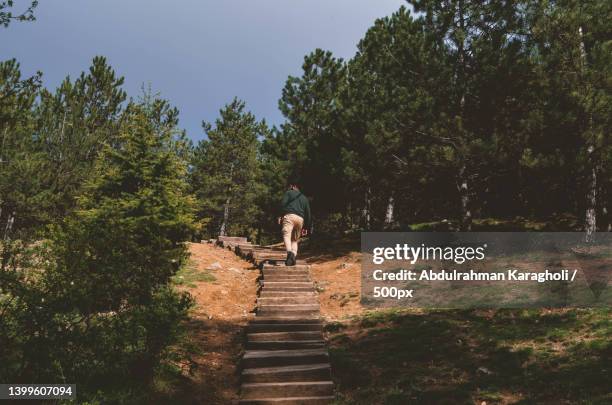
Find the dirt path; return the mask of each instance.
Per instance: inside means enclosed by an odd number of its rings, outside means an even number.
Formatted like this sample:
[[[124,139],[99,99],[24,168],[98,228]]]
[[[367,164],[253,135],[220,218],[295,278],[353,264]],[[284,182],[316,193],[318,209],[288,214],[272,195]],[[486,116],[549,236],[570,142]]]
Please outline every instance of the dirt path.
[[[227,404],[238,398],[240,383],[237,367],[243,348],[242,328],[247,324],[249,315],[255,306],[257,279],[259,272],[254,270],[252,265],[236,257],[234,253],[211,245],[194,243],[189,245],[191,256],[191,265],[188,273],[182,275],[185,281],[181,287],[190,292],[195,299],[195,305],[189,327],[190,343],[201,351],[192,358],[195,368],[193,373],[183,385],[185,403],[202,404]]]

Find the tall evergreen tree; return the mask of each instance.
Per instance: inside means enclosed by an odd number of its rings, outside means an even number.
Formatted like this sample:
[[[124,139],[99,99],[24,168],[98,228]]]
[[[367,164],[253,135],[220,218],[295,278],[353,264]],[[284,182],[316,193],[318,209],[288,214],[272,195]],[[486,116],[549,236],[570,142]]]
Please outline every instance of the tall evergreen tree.
[[[609,184],[610,173],[605,169],[610,147],[609,136],[612,112],[612,29],[608,21],[612,13],[612,4],[604,1],[578,1],[568,0],[556,2],[537,2],[530,7],[530,23],[533,43],[536,48],[546,76],[543,80],[548,86],[546,94],[552,101],[542,105],[551,129],[556,128],[555,121],[563,124],[560,132],[558,128],[552,141],[569,154],[568,159],[576,170],[571,177],[571,188],[580,190],[575,197],[586,195],[586,200],[578,203],[585,211],[585,228],[589,241],[597,228],[597,213],[608,209],[598,195],[602,194]]]
[[[103,57],[95,57],[88,73],[82,73],[74,83],[69,78],[65,79],[54,93],[43,89],[40,103],[35,112],[38,120],[35,138],[39,149],[47,158],[46,176],[45,180],[54,197],[50,215],[60,219],[74,207],[75,197],[79,194],[81,186],[91,173],[92,167],[104,143],[113,143],[116,136],[120,115],[127,95],[121,87],[124,81],[123,77],[118,77]]]
[[[52,382],[79,381],[81,399],[107,403],[133,402],[135,394],[149,384],[154,371],[168,349],[176,340],[180,322],[184,319],[191,302],[188,295],[178,293],[169,287],[169,281],[188,256],[183,241],[189,238],[193,229],[193,200],[187,193],[187,162],[178,155],[175,132],[169,128],[160,131],[144,107],[131,104],[124,113],[114,144],[105,144],[93,169],[95,173],[84,184],[77,206],[60,225],[56,226],[49,240],[31,247],[7,260],[7,249],[2,250],[2,316],[0,322],[4,346],[0,352],[4,366],[0,370],[0,378],[7,381]]]
[[[472,215],[475,208],[472,196],[477,190],[471,189],[475,179],[484,177],[488,170],[480,164],[489,160],[486,155],[499,152],[499,130],[505,131],[502,136],[517,129],[495,127],[500,107],[516,98],[514,86],[494,86],[495,83],[516,83],[521,73],[511,70],[514,63],[520,62],[524,35],[521,2],[510,1],[506,2],[487,1],[481,2],[470,2],[462,0],[435,1],[425,0],[410,1],[416,11],[421,13],[426,29],[434,35],[439,46],[446,49],[446,77],[441,80],[449,86],[436,96],[446,104],[437,103],[440,109],[435,129],[430,129],[430,137],[449,146],[456,165],[462,229],[467,230],[471,229]],[[520,123],[520,116],[515,116],[511,123]]]
[[[0,240],[9,238],[18,229],[24,229],[36,222],[40,215],[37,210],[48,195],[45,195],[40,183],[40,175],[43,171],[42,158],[36,151],[32,135],[34,128],[34,116],[32,110],[40,85],[40,73],[30,78],[22,79],[19,64],[14,60],[0,62]]]
[[[418,186],[422,175],[435,173],[430,169],[421,171],[432,156],[422,146],[421,135],[434,115],[434,96],[431,92],[431,86],[445,86],[432,80],[440,66],[440,55],[427,36],[421,23],[412,18],[404,6],[398,12],[387,18],[378,19],[359,44],[357,54],[349,63],[349,83],[344,94],[346,143],[343,149],[343,163],[349,180],[355,187],[353,195],[364,196],[363,200],[353,202],[353,206],[361,206],[363,214],[362,223],[365,227],[390,227],[400,217],[407,219],[419,211],[419,206],[430,206],[432,194],[427,194]],[[397,215],[398,204],[405,212]]]
[[[342,208],[347,189],[342,174],[343,169],[339,158],[341,139],[338,135],[340,130],[342,109],[340,97],[341,90],[346,81],[346,67],[343,60],[335,58],[331,52],[318,49],[304,58],[302,77],[288,77],[278,106],[287,120],[282,126],[283,135],[277,140],[283,144],[282,153],[285,160],[291,162],[291,169],[289,174],[300,179],[306,192],[315,197],[314,213],[323,216],[338,211]]]
[[[265,122],[258,122],[253,114],[246,111],[245,102],[235,99],[222,109],[214,125],[204,122],[203,127],[208,139],[200,141],[194,151],[191,175],[191,184],[198,200],[199,216],[205,223],[205,229],[209,235],[247,234],[252,236],[260,217],[259,206],[256,202],[263,189],[260,163],[258,158],[260,137],[266,136],[268,129]]]

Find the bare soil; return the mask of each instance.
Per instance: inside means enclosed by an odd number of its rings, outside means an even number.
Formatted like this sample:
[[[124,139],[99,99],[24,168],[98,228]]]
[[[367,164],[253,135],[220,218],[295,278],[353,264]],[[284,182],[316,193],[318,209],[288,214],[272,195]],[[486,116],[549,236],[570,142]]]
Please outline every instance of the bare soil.
[[[240,385],[238,368],[243,348],[243,330],[255,307],[258,271],[249,263],[236,256],[233,252],[208,244],[190,243],[189,248],[191,255],[191,274],[204,275],[209,281],[192,281],[178,287],[189,291],[196,301],[188,327],[190,345],[196,349],[191,357],[192,367],[191,374],[186,373],[173,394],[169,395],[175,403],[202,404],[228,404],[238,399]]]
[[[361,289],[361,269],[359,261],[360,252],[351,252],[346,255],[327,261],[306,260],[312,264],[311,275],[316,284],[319,294],[322,316],[329,322],[342,320],[353,316],[360,315],[364,312],[364,308],[360,305]]]

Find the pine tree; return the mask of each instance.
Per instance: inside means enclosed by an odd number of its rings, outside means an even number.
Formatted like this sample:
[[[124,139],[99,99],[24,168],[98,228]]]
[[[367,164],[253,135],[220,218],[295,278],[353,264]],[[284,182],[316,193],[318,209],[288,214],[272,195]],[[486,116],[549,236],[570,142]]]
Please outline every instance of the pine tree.
[[[574,166],[581,167],[571,175],[571,188],[576,190],[576,183],[582,184],[576,197],[586,194],[586,200],[579,205],[584,206],[586,239],[591,241],[597,228],[597,212],[607,210],[598,197],[609,183],[609,175],[604,169],[609,152],[609,136],[612,99],[612,74],[611,29],[607,17],[612,11],[612,7],[609,2],[568,0],[557,2],[539,2],[530,6],[533,43],[537,50],[549,88],[547,94],[554,102],[547,102],[545,111],[553,128],[555,120],[563,124],[561,140],[565,140],[561,148],[569,154]],[[563,112],[563,117],[556,117],[553,108]],[[558,131],[554,142],[559,143]]]
[[[417,179],[424,175],[433,173],[432,169],[422,170],[424,162],[430,162],[430,154],[423,147],[422,134],[434,115],[433,96],[429,87],[439,65],[440,56],[424,31],[422,24],[412,18],[406,8],[402,8],[390,17],[377,20],[359,43],[357,55],[349,62],[349,84],[346,88],[343,105],[346,109],[346,141],[343,151],[343,162],[348,179],[354,187],[353,195],[363,196],[363,200],[353,201],[354,206],[363,206],[362,224],[366,228],[395,227],[396,219],[408,217],[405,213],[398,215],[396,208],[412,207],[411,212],[418,212],[424,200],[431,204],[431,194],[425,197]]]
[[[83,73],[73,83],[68,76],[54,93],[44,90],[41,94],[41,100],[35,111],[37,118],[37,132],[35,138],[39,149],[47,159],[44,180],[53,197],[49,203],[50,217],[61,218],[74,208],[75,197],[79,194],[83,184],[89,177],[102,145],[114,142],[126,94],[121,88],[124,81],[123,77],[118,77],[103,57],[95,57],[88,73]]]
[[[14,59],[0,63],[0,240],[7,239],[39,222],[41,216],[37,210],[47,196],[40,185],[40,174],[43,170],[41,156],[35,149],[34,140],[32,134],[35,130],[32,109],[39,89],[41,74],[25,79],[21,77],[19,65]]]
[[[470,2],[462,0],[437,1],[417,0],[410,2],[416,11],[422,13],[422,20],[427,31],[434,35],[438,48],[444,48],[446,54],[445,67],[439,71],[441,82],[446,85],[438,88],[437,100],[438,118],[427,133],[432,140],[446,146],[456,166],[462,230],[470,230],[474,210],[483,208],[475,205],[472,196],[484,194],[473,187],[476,179],[488,177],[490,168],[480,162],[492,162],[499,158],[490,155],[499,153],[501,147],[497,142],[511,134],[521,130],[517,127],[507,127],[521,123],[520,115],[512,117],[511,123],[506,122],[503,126],[497,126],[498,117],[503,116],[508,104],[513,102],[520,94],[512,94],[521,88],[515,86],[524,82],[521,77],[522,71],[511,69],[514,64],[520,65],[525,53],[523,46],[524,32],[521,2]],[[526,111],[518,110],[512,113],[526,114]]]
[[[176,129],[169,126],[159,130],[147,107],[131,104],[123,114],[117,136],[112,145],[106,143],[94,167],[94,174],[87,180],[79,197],[77,207],[50,235],[50,240],[34,245],[32,254],[20,253],[3,263],[2,291],[11,298],[1,323],[15,359],[1,376],[12,381],[48,382],[79,381],[81,398],[120,403],[150,382],[154,371],[171,344],[175,343],[180,322],[185,319],[191,300],[187,294],[179,294],[169,286],[170,279],[188,257],[184,241],[189,239],[193,231],[193,200],[187,193],[187,163],[177,151],[183,147],[177,144]]]
[[[342,210],[347,190],[342,174],[343,168],[339,158],[342,141],[341,131],[342,107],[340,97],[342,89],[346,82],[346,66],[342,59],[335,58],[331,52],[318,49],[304,57],[303,72],[301,77],[288,77],[278,106],[287,120],[281,127],[282,133],[277,142],[281,148],[277,148],[280,156],[276,157],[292,163],[288,175],[298,178],[301,182],[306,193],[315,196],[316,202],[313,207],[316,215],[323,216]]]
[[[261,166],[259,160],[259,147],[260,137],[266,136],[268,129],[264,121],[258,122],[253,114],[245,110],[245,102],[235,99],[220,110],[220,116],[216,121],[214,127],[204,121],[203,127],[208,139],[201,141],[194,151],[191,175],[191,184],[198,201],[198,215],[205,223],[207,235],[253,234],[259,221],[261,213],[257,200],[264,190],[261,175]]]

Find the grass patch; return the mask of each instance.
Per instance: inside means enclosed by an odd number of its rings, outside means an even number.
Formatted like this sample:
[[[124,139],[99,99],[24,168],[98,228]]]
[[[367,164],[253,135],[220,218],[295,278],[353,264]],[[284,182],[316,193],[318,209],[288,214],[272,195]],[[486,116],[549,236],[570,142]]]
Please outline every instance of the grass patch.
[[[342,328],[336,326],[330,331],[331,359],[338,390],[336,404],[381,404],[414,403],[457,404],[486,402],[490,404],[574,403],[597,404],[612,403],[609,383],[612,379],[612,318],[610,309],[518,310],[434,310],[416,313],[404,310],[373,311],[348,323]]]
[[[345,326],[343,323],[339,322],[329,322],[331,323],[327,323],[324,327],[324,330],[327,332],[337,332],[342,330]]]
[[[472,231],[573,231],[580,230],[582,223],[574,216],[567,214],[562,214],[549,218],[545,221],[535,221],[527,218],[521,217],[503,219],[501,218],[477,218],[473,220],[473,227]],[[410,230],[419,232],[436,231],[458,231],[461,225],[455,220],[443,220],[437,221],[410,224]]]
[[[177,273],[172,279],[173,284],[178,285],[185,286],[189,288],[196,288],[196,282],[212,282],[216,280],[215,276],[211,274],[209,270],[199,270],[196,263],[191,260],[189,260]]]

